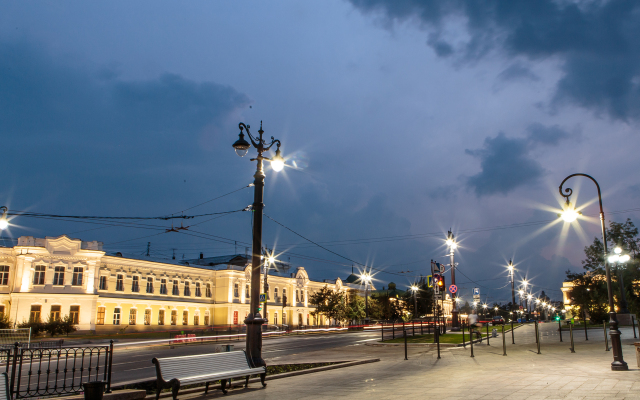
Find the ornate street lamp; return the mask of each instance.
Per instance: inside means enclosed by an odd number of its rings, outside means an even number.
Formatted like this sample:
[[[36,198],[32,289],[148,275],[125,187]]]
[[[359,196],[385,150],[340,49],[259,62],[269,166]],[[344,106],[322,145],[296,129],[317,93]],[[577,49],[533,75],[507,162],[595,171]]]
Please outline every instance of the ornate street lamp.
[[[514,266],[511,259],[510,259],[508,264],[507,266],[509,274],[509,275],[511,279],[512,302],[511,311],[515,311],[515,299],[514,278]]]
[[[609,332],[611,339],[614,360],[611,364],[611,369],[615,371],[624,371],[628,370],[628,365],[623,359],[620,334],[616,312],[614,306],[610,267],[607,261],[607,256],[608,250],[605,223],[605,217],[603,209],[601,191],[598,182],[592,177],[586,174],[581,173],[577,173],[568,176],[562,182],[559,187],[559,192],[566,200],[565,206],[562,215],[563,220],[569,223],[575,221],[579,214],[570,202],[570,197],[572,194],[572,188],[566,188],[563,194],[563,185],[569,179],[576,176],[583,176],[593,181],[597,188],[600,211],[600,219],[604,250],[604,261],[608,294],[610,324],[610,328]]]
[[[360,277],[359,281],[365,285],[365,312],[366,318],[368,321],[369,317],[368,299],[369,285],[371,284],[372,278],[371,274],[367,273],[368,272],[364,272],[360,275],[359,279]]]
[[[413,293],[414,301],[414,316],[413,318],[415,319],[417,315],[417,293],[419,289],[418,286],[414,285],[413,284],[410,288]]]
[[[262,325],[267,322],[261,315],[259,309],[260,280],[262,239],[262,235],[264,183],[265,176],[263,168],[263,160],[271,161],[271,166],[274,171],[280,171],[284,166],[284,160],[281,155],[280,150],[281,142],[271,137],[270,143],[263,139],[262,121],[257,137],[253,137],[250,131],[250,126],[240,122],[239,126],[240,130],[239,138],[233,145],[236,152],[240,157],[244,157],[251,146],[257,148],[258,156],[250,161],[257,161],[257,169],[254,175],[254,202],[252,207],[253,215],[253,229],[251,275],[250,298],[250,311],[244,322],[247,326],[246,343],[246,350],[253,366],[266,366],[261,356],[262,340]],[[271,159],[262,155],[263,153],[270,150],[275,143],[277,147],[275,156]],[[250,143],[246,141],[242,130],[246,130]]]

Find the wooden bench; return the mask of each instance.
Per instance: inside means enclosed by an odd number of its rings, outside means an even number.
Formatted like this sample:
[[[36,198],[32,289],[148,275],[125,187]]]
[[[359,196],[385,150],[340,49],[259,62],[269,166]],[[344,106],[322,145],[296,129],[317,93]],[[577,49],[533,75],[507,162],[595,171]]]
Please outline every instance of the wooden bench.
[[[172,388],[173,400],[176,400],[181,385],[201,383],[206,383],[205,395],[208,391],[209,383],[220,380],[222,393],[227,394],[226,386],[227,382],[234,378],[245,377],[245,388],[247,387],[250,375],[260,375],[262,385],[265,387],[266,367],[252,367],[244,350],[238,351],[165,358],[153,358],[152,363],[156,365],[157,381],[157,389],[156,400],[158,400],[161,391],[166,388]]]

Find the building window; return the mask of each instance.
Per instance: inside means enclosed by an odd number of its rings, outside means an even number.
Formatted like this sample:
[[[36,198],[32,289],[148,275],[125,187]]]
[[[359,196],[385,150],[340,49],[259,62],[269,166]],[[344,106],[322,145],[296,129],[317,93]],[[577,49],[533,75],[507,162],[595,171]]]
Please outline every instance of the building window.
[[[200,297],[202,296],[201,291],[201,287],[199,282],[196,282],[195,287],[195,295],[196,297]]]
[[[80,306],[76,305],[72,305],[71,307],[70,305],[70,315],[71,323],[74,324],[79,324],[79,316]]]
[[[153,279],[152,277],[148,277],[147,280],[146,289],[146,293],[150,293],[151,294],[154,292],[153,287]]]
[[[287,315],[284,311],[282,317],[282,323],[284,326],[287,322]]]
[[[160,311],[159,309],[158,320],[158,325],[164,325],[165,319],[165,310],[161,309]]]
[[[282,293],[282,300],[283,306],[286,306],[286,300],[287,302],[286,295],[286,288],[283,288]],[[283,313],[283,317],[284,319],[284,315]]]
[[[238,324],[238,311],[234,311],[233,314],[233,324],[236,325]]]
[[[99,281],[99,289],[102,290],[107,290],[107,276],[100,276]]]
[[[121,311],[121,309],[117,307],[115,309],[114,307],[113,324],[114,325],[120,325]]]
[[[35,267],[35,270],[33,284],[36,285],[44,285],[45,273],[45,266],[43,265],[39,265]]]
[[[277,303],[278,299],[278,288],[276,288],[278,287],[274,288],[274,299]]]
[[[96,325],[104,325],[105,321],[105,311],[106,311],[105,307],[98,307],[97,314]]]
[[[197,326],[199,325],[199,315],[194,315],[194,325]]]
[[[208,282],[206,285],[206,297],[208,298],[212,297],[211,286],[210,282],[209,284]]]
[[[139,292],[139,277],[137,276],[133,276],[132,287],[132,292]]]
[[[124,291],[124,286],[123,282],[124,278],[123,275],[119,274],[117,276],[116,287],[116,291]]]
[[[278,324],[278,313],[276,312],[274,312],[274,318],[273,322],[275,326],[276,325]]]
[[[60,320],[61,318],[61,306],[59,305],[52,305],[51,308],[50,315],[50,319],[51,321]]]
[[[82,286],[83,282],[83,267],[74,267],[72,281],[72,285],[75,286]]]
[[[144,325],[150,325],[151,321],[151,311],[150,309],[146,309],[145,311],[144,318]]]
[[[130,309],[129,320],[129,325],[136,325],[137,315],[137,310],[136,308],[132,308]]]
[[[172,291],[172,295],[177,296],[179,296],[179,281],[177,280],[173,280]]]
[[[239,297],[239,285],[240,284],[236,283],[234,285],[234,297],[237,298]]]
[[[205,314],[204,319],[204,325],[207,326],[209,325],[209,315],[207,314]]]
[[[64,284],[64,277],[65,267],[61,266],[57,266],[54,270],[54,274],[53,285],[59,286],[63,286]]]
[[[4,266],[0,266],[0,285],[8,285],[9,273],[9,266],[3,265]]]
[[[29,322],[41,322],[41,305],[32,305],[31,308]]]
[[[161,279],[160,294],[165,295],[167,294],[167,280],[165,279]]]
[[[5,311],[5,307],[4,305],[0,305],[0,318],[4,317]]]
[[[183,318],[182,325],[188,325],[188,311],[186,310],[184,311],[183,312]]]
[[[171,325],[177,325],[177,310],[172,310],[171,313]]]
[[[185,281],[184,284],[184,296],[191,296],[190,287],[190,285],[188,281]]]
[[[250,286],[251,285],[247,284],[245,286],[245,297],[246,299],[250,299]]]

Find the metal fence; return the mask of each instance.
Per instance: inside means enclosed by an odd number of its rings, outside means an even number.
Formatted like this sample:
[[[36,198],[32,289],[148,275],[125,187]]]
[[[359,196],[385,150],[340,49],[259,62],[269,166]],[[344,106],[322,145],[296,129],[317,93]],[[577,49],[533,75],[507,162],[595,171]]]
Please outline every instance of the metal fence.
[[[110,393],[113,344],[112,340],[110,345],[104,346],[82,347],[64,347],[56,349],[21,347],[18,342],[10,349],[0,349],[0,359],[6,360],[5,369],[9,377],[9,387],[12,398],[16,399],[79,393],[83,391],[82,383],[94,381],[106,381],[106,392]]]

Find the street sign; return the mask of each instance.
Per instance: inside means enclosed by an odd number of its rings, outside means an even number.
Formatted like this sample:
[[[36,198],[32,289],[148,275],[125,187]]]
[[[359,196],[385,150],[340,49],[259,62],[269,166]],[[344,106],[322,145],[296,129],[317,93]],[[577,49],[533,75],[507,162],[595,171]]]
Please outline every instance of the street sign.
[[[432,275],[428,275],[427,278],[428,287],[433,287],[433,277]]]
[[[440,292],[440,288],[437,284],[434,288],[434,292],[437,296]]]
[[[439,272],[441,274],[445,273],[445,265],[436,262],[436,272]]]
[[[267,294],[265,293],[260,293],[259,296],[259,302],[261,303],[265,303],[267,300]]]
[[[478,288],[473,288],[473,294],[474,298],[476,296],[480,296],[480,289]]]
[[[440,274],[436,273],[434,273],[432,279],[432,283],[437,286],[438,283],[441,279],[442,278]]]
[[[436,294],[435,297],[436,300],[443,300],[443,295],[441,294]]]
[[[450,285],[449,288],[449,292],[453,294],[457,292],[457,286],[455,285]]]

